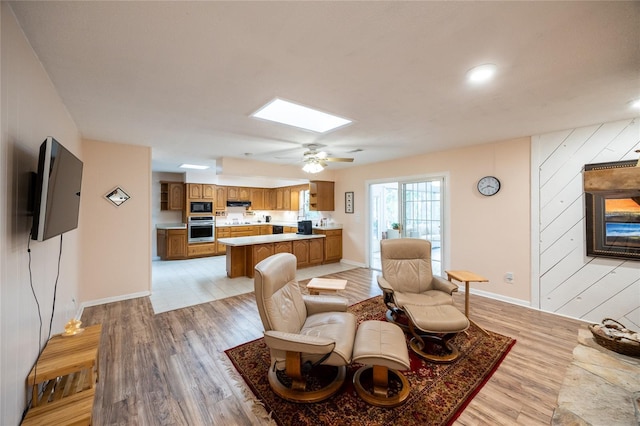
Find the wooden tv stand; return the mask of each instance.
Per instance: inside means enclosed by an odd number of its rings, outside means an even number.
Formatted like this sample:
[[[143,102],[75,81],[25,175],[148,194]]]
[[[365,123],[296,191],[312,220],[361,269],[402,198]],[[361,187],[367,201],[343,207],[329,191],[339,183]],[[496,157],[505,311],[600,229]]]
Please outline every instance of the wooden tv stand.
[[[101,324],[86,327],[82,333],[72,336],[56,335],[50,339],[27,378],[27,388],[31,388],[32,396],[31,406],[22,424],[27,425],[54,424],[59,425],[90,425],[91,421],[95,388],[98,377],[99,367],[98,363],[100,338],[102,330]]]

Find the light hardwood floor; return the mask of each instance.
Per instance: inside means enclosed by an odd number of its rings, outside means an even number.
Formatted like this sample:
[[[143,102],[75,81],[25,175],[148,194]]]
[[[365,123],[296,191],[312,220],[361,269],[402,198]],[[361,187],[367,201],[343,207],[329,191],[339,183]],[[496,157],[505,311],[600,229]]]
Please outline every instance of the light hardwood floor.
[[[100,350],[100,379],[97,387],[94,411],[94,425],[251,425],[265,423],[251,411],[253,405],[235,379],[224,350],[262,336],[262,326],[257,312],[253,292],[186,308],[154,315],[148,297],[85,308],[82,319],[85,325],[103,323],[103,333]],[[457,425],[549,425],[566,368],[571,361],[578,329],[587,325],[578,321],[477,296],[471,295],[471,317],[484,328],[518,339],[516,344],[497,371],[457,420]],[[380,294],[376,281],[377,271],[360,268],[329,275],[349,280],[349,284],[344,294],[351,304]],[[464,292],[455,295],[457,308],[464,309]],[[301,281],[302,292],[306,292],[305,281]]]

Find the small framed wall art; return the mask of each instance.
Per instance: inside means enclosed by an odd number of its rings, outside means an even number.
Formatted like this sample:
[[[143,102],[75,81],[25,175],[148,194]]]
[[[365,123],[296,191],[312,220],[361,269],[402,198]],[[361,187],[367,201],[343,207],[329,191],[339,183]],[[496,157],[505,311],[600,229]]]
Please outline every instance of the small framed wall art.
[[[345,213],[353,214],[354,212],[354,192],[345,192]]]

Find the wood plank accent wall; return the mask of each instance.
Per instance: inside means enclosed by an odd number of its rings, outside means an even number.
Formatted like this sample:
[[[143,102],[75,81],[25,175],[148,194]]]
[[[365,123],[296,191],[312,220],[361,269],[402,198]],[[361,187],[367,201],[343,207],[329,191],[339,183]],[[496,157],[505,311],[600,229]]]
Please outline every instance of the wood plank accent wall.
[[[611,317],[634,329],[640,329],[640,262],[586,256],[585,203],[583,188],[583,168],[585,164],[637,159],[639,155],[633,151],[640,148],[640,119],[631,119],[545,134],[532,137],[532,199],[537,196],[537,202],[532,202],[532,217],[534,236],[532,267],[534,274],[532,281],[533,301],[537,299],[542,310],[598,323],[605,317]]]

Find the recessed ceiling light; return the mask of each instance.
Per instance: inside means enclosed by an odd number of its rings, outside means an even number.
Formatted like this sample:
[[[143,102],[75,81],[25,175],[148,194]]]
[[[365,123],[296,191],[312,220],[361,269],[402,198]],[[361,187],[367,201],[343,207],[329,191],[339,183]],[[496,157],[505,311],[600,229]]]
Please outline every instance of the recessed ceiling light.
[[[258,118],[276,122],[316,132],[323,133],[351,123],[351,120],[346,119],[297,104],[276,98],[251,115]]]
[[[201,165],[186,164],[182,164],[179,166],[180,168],[191,169],[203,170],[209,168],[209,166]]]
[[[631,107],[635,109],[640,109],[640,99],[638,99],[631,102]]]
[[[484,64],[473,68],[467,72],[467,77],[468,81],[475,84],[487,82],[493,78],[496,72],[497,68],[496,64]]]

